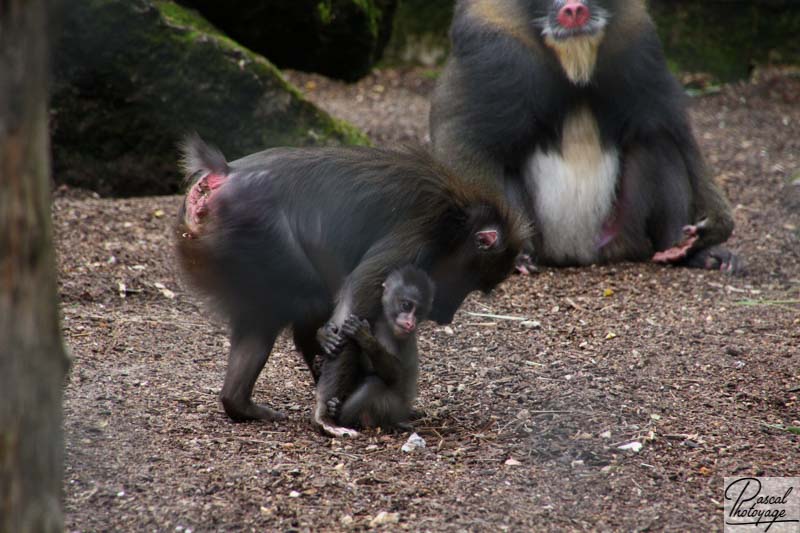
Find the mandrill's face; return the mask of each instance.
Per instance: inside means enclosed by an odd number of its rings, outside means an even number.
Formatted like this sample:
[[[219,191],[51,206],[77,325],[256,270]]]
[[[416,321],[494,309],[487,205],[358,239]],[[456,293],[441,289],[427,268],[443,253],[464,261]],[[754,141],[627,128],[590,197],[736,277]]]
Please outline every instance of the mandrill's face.
[[[553,51],[561,65],[568,80],[574,85],[587,86],[593,77],[599,49],[614,10],[610,6],[614,0],[528,0],[534,25],[544,43]],[[637,0],[621,0],[631,2]]]
[[[562,41],[577,37],[598,37],[602,35],[611,17],[611,12],[606,2],[595,0],[531,0],[530,4],[535,15],[534,22],[543,37],[558,41]]]

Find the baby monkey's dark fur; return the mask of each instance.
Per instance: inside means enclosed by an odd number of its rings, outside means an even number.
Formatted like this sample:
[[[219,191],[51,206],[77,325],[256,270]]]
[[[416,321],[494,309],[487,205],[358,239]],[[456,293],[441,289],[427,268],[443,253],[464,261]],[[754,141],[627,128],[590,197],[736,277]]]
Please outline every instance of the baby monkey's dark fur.
[[[386,429],[406,428],[411,416],[413,402],[417,393],[418,362],[416,336],[416,325],[427,319],[433,301],[434,289],[432,281],[423,271],[412,266],[407,266],[391,273],[385,281],[382,299],[382,314],[371,327],[368,321],[351,314],[337,332],[331,324],[319,330],[318,336],[321,344],[328,352],[317,387],[317,403],[314,415],[314,422],[320,430],[333,436],[354,435],[356,428],[378,427]],[[335,355],[342,343],[341,353]]]

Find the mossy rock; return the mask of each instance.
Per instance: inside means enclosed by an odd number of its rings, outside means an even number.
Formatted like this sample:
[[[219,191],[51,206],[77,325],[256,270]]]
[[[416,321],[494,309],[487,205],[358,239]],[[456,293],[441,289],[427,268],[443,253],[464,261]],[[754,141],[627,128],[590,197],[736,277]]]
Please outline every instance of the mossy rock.
[[[772,64],[787,65],[800,65],[800,5],[794,0],[732,0],[724,2],[700,2],[693,0],[650,0],[650,10],[657,25],[670,63],[676,71],[707,72],[721,81],[730,81],[747,77],[755,66]]]
[[[400,0],[394,22],[392,37],[387,47],[384,62],[389,65],[408,64],[434,66],[444,63],[449,51],[450,45],[448,31],[452,18],[455,3],[451,0]]]
[[[51,116],[55,182],[92,189],[102,194],[124,196],[174,193],[180,191],[182,179],[177,166],[177,143],[187,132],[196,131],[208,141],[218,145],[230,160],[270,146],[366,144],[366,137],[350,125],[334,119],[301,97],[272,64],[222,35],[198,14],[167,0],[75,0],[62,13],[62,35],[54,47],[54,81]]]
[[[314,72],[347,81],[355,81],[367,74],[381,57],[390,36],[397,0],[230,0],[223,2],[216,0],[178,0],[179,2],[196,9],[216,26],[243,45],[263,55],[279,67]]]

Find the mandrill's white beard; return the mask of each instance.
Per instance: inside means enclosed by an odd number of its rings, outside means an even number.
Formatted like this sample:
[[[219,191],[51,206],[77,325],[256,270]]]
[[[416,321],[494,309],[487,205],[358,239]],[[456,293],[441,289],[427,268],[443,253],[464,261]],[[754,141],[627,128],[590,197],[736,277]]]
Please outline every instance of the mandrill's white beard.
[[[593,35],[582,35],[559,40],[550,35],[544,35],[545,44],[554,51],[569,80],[576,85],[587,85],[592,77],[594,72],[598,54],[598,50],[604,36],[604,31],[601,30]]]

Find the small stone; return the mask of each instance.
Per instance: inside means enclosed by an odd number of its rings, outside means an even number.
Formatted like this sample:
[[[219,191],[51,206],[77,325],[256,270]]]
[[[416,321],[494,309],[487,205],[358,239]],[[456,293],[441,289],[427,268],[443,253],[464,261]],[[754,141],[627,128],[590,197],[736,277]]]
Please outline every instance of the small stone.
[[[292,498],[299,498],[301,495],[301,493],[297,491],[292,491],[289,493],[289,497]]]
[[[399,522],[399,513],[390,513],[383,511],[370,521],[370,527],[375,527],[383,525],[391,524],[395,524]]]
[[[416,433],[412,433],[409,437],[406,443],[402,446],[401,450],[406,453],[409,453],[417,449],[426,447],[426,441]]]
[[[619,445],[618,449],[626,451],[632,451],[637,454],[643,447],[642,442],[634,441],[620,446]]]

